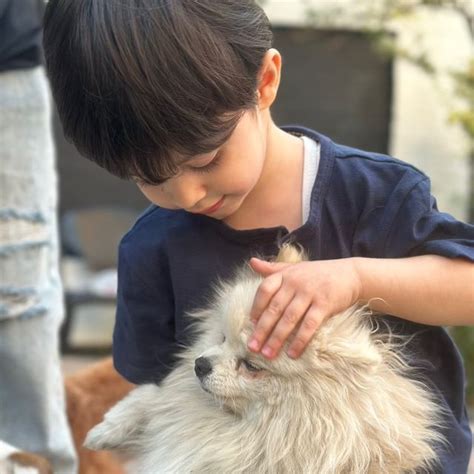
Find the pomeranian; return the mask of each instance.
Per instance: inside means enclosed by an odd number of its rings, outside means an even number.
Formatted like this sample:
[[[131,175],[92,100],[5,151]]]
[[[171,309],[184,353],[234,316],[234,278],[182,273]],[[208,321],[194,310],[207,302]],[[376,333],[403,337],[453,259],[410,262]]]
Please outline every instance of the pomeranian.
[[[328,319],[320,328],[300,358],[291,360],[283,351],[276,359],[270,360],[247,350],[247,341],[253,329],[249,314],[261,277],[245,266],[230,282],[221,282],[210,306],[193,314],[198,332],[196,342],[182,353],[178,364],[159,386],[151,384],[139,386],[109,411],[102,422],[88,433],[84,446],[96,450],[115,450],[125,458],[130,474],[184,473],[316,473],[320,474],[349,473],[399,473],[432,472],[437,460],[435,447],[444,442],[439,432],[440,410],[427,387],[412,377],[412,370],[400,356],[405,339],[375,330],[375,320],[366,309],[355,306]],[[302,253],[292,246],[283,246],[276,261],[295,263],[304,259]]]

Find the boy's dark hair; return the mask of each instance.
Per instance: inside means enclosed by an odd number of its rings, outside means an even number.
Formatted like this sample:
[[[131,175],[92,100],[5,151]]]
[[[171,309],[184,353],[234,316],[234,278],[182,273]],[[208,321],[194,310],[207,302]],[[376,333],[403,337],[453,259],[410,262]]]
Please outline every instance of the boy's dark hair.
[[[46,9],[44,27],[44,47],[47,70],[56,104],[66,137],[73,142],[82,154],[113,174],[123,178],[137,177],[149,183],[159,183],[176,174],[180,160],[218,148],[231,134],[243,112],[256,106],[259,69],[264,55],[272,44],[272,35],[268,19],[262,9],[252,0],[50,0]]]

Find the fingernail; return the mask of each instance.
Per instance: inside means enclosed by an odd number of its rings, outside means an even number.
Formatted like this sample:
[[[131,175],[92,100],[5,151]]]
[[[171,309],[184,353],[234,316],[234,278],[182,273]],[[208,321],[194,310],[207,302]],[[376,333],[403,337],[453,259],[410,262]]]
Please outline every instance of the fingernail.
[[[249,349],[254,351],[258,351],[259,347],[259,345],[258,340],[254,339],[252,339],[249,343],[248,345]]]
[[[291,358],[296,358],[297,356],[297,352],[293,349],[289,349],[287,352],[288,356]]]
[[[273,351],[269,346],[265,346],[262,351],[262,353],[265,357],[269,357],[269,358],[273,356]]]

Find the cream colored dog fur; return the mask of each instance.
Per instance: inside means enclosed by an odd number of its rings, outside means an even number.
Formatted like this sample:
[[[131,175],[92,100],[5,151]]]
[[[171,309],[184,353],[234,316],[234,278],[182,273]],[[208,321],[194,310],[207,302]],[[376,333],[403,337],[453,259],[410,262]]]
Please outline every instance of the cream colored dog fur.
[[[435,446],[443,442],[438,432],[439,411],[426,386],[410,378],[410,369],[399,356],[402,340],[375,332],[374,321],[364,309],[354,307],[329,319],[323,324],[302,356],[296,360],[289,359],[284,352],[272,362],[247,351],[246,344],[253,327],[248,316],[261,277],[244,268],[233,281],[221,284],[211,307],[194,314],[200,334],[196,343],[182,354],[182,360],[160,385],[143,385],[134,390],[106,414],[104,421],[90,431],[84,444],[91,449],[117,450],[128,458],[130,472],[136,474],[181,473],[312,473],[325,474],[354,473],[414,473],[416,469],[432,470],[436,462]],[[283,247],[277,260],[289,262],[300,261],[301,255],[292,247]]]

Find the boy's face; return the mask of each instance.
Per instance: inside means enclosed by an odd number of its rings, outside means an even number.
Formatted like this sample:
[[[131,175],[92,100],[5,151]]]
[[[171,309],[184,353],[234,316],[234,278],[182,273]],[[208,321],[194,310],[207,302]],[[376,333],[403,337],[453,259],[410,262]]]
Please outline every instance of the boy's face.
[[[172,209],[183,209],[191,213],[201,213],[220,220],[224,220],[236,212],[260,180],[265,162],[266,146],[266,131],[265,120],[261,120],[259,112],[246,111],[238,123],[231,136],[219,149],[207,154],[198,155],[183,164],[178,175],[159,185],[137,184],[142,193],[153,203],[163,208]]]

